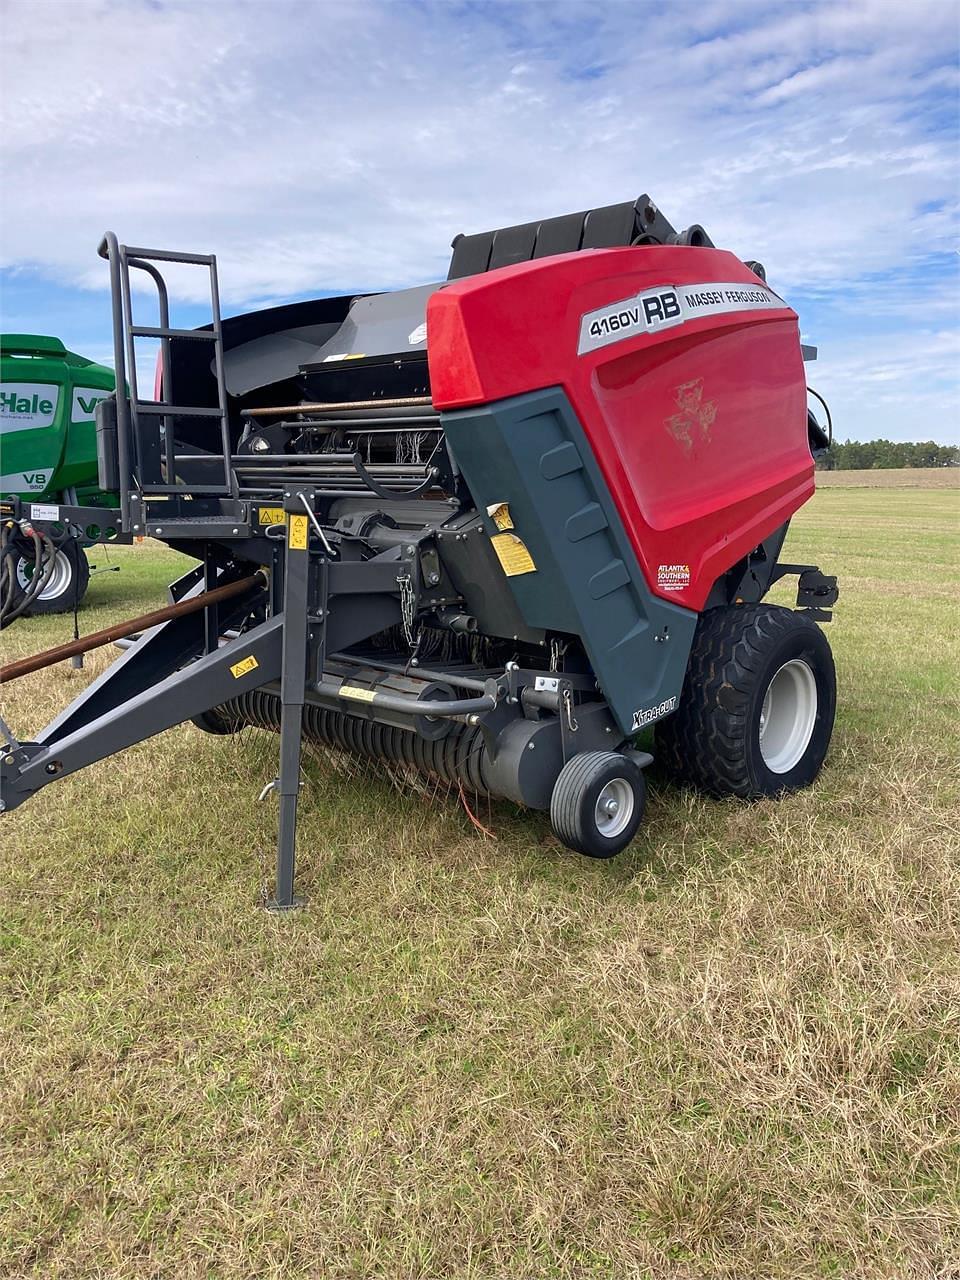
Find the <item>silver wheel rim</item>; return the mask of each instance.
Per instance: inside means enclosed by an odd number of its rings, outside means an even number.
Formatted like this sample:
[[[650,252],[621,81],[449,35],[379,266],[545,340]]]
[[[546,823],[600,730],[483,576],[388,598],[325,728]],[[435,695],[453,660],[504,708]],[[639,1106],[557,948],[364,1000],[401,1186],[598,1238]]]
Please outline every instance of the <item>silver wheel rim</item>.
[[[607,783],[602,789],[597,799],[595,809],[595,822],[598,832],[606,838],[613,838],[619,835],[628,827],[634,813],[635,801],[633,789],[626,779],[616,778]]]
[[[800,659],[792,659],[779,668],[771,680],[766,692],[760,714],[759,739],[761,755],[766,766],[772,773],[783,774],[794,768],[807,750],[814,730],[818,707],[818,692],[815,676],[809,664]]]
[[[45,601],[59,598],[68,588],[72,580],[73,566],[68,556],[61,550],[57,550],[53,567],[50,577],[39,594],[35,599]],[[16,575],[19,586],[24,592],[28,589],[33,577],[34,565],[21,557],[17,562]]]

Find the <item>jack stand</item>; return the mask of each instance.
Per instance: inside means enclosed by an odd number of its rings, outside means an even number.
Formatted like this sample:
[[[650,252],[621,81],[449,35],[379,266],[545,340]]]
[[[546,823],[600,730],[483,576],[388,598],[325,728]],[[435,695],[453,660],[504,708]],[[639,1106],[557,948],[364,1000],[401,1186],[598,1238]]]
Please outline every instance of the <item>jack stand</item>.
[[[287,514],[287,545],[283,589],[283,629],[281,687],[280,765],[275,789],[279,797],[279,809],[275,897],[265,904],[267,910],[278,913],[294,910],[304,905],[304,899],[294,894],[296,832],[301,760],[302,718],[308,662],[310,532],[307,514],[302,514],[304,505],[312,500],[313,493],[298,491],[285,495]],[[327,603],[323,600],[321,617],[325,616]]]

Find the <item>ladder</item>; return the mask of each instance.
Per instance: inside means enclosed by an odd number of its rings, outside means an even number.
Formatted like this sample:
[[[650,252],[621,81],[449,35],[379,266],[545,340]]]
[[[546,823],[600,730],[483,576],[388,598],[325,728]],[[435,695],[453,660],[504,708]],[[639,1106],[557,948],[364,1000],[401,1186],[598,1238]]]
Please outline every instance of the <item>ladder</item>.
[[[114,352],[117,392],[117,437],[123,519],[126,526],[131,490],[144,495],[183,495],[238,496],[238,482],[231,466],[231,447],[216,256],[120,245],[114,232],[105,233],[98,252],[110,265]],[[209,273],[212,324],[209,328],[183,329],[170,327],[168,289],[156,262],[167,262],[205,267]],[[217,406],[182,405],[175,403],[170,342],[173,338],[211,344],[217,396]],[[197,455],[205,461],[221,464],[223,477],[186,484],[176,482],[175,422],[179,418],[208,419],[219,424],[218,447]],[[163,374],[159,400],[143,398],[139,392],[135,341],[144,338],[160,340]],[[134,323],[130,269],[142,271],[152,279],[157,289],[160,325],[152,327]],[[122,393],[126,384],[131,388],[129,398]],[[161,475],[160,456],[165,463],[165,476]]]

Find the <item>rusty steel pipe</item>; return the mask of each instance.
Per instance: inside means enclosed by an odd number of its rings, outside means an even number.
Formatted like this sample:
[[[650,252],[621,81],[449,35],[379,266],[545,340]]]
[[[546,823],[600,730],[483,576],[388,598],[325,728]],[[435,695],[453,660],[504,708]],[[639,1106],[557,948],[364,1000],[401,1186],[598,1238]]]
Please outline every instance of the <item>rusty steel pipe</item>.
[[[270,407],[262,407],[245,410],[242,416],[252,418],[291,413],[298,414],[311,412],[369,410],[415,406],[432,406],[431,396],[416,396],[414,397],[388,398],[347,402],[318,402]]]
[[[85,636],[0,667],[0,684],[42,669],[76,655],[85,653],[138,632],[147,630],[165,621],[184,616],[231,598],[255,587],[266,585],[266,578],[260,571],[250,576],[124,622],[116,624]]]

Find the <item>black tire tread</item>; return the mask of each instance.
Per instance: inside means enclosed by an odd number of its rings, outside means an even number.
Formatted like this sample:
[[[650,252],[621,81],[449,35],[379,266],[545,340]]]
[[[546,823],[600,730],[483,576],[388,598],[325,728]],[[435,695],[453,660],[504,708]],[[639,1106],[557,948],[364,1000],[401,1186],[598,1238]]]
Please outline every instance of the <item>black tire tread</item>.
[[[568,847],[587,856],[599,856],[593,847],[591,837],[595,833],[584,829],[583,793],[598,771],[614,764],[619,772],[636,771],[639,785],[637,799],[639,813],[636,822],[641,821],[645,799],[645,785],[642,773],[622,756],[614,752],[593,751],[580,753],[569,760],[559,775],[552,794],[550,810],[551,823],[555,834]],[[617,852],[633,839],[633,831],[630,835],[613,853]]]
[[[813,620],[789,608],[761,603],[715,608],[701,615],[694,639],[678,710],[656,726],[656,756],[675,777],[691,782],[710,794],[749,798],[758,794],[750,777],[745,749],[747,714],[751,693],[765,656],[785,636],[806,629],[817,634],[819,630]]]

